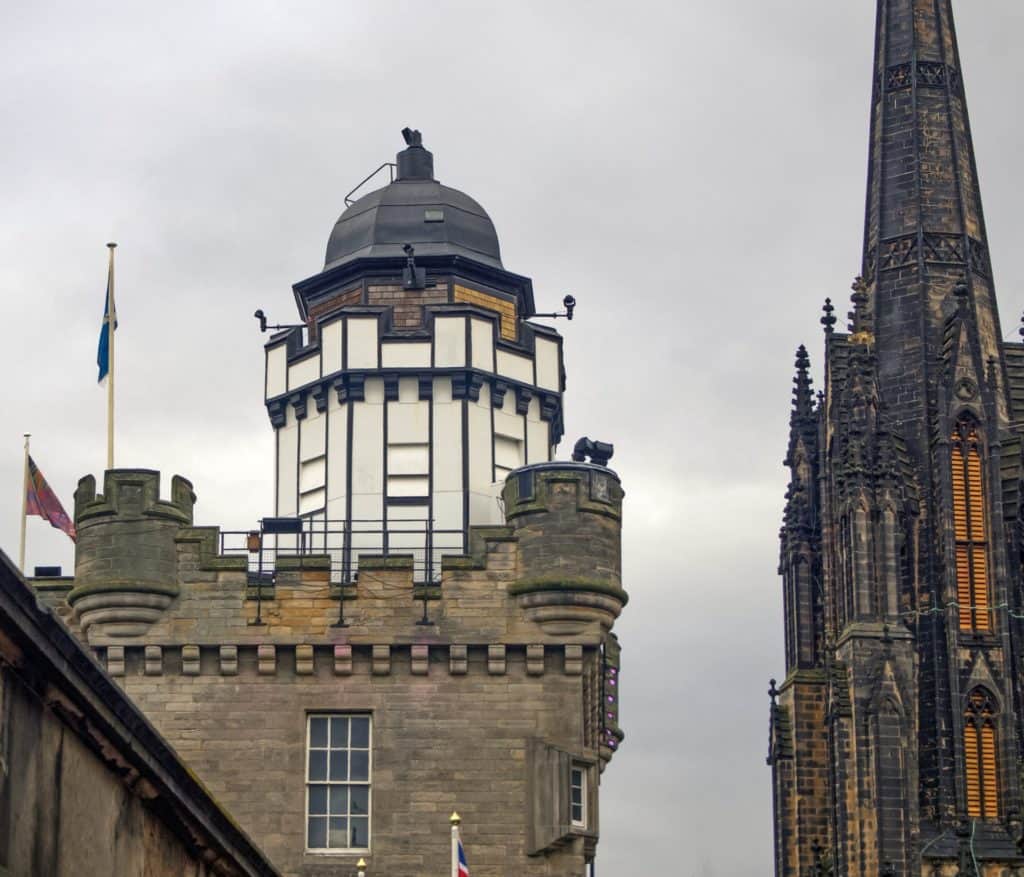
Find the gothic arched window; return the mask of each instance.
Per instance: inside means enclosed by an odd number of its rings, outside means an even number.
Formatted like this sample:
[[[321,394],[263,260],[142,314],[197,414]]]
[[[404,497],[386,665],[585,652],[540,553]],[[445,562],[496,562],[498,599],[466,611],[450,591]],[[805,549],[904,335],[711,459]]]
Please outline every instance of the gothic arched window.
[[[969,695],[964,717],[964,752],[967,814],[971,817],[991,819],[999,817],[999,798],[995,717],[997,711],[994,700],[984,688],[976,688]]]
[[[977,427],[973,420],[961,418],[952,433],[952,474],[957,596],[961,631],[986,632],[991,630],[987,558],[987,533],[981,450]]]

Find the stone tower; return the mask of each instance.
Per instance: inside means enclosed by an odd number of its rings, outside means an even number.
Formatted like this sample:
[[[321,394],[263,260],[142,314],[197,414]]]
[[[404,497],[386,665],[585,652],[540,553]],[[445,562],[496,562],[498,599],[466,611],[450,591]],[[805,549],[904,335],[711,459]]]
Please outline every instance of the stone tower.
[[[847,329],[838,332],[831,302],[825,305],[824,392],[814,396],[806,349],[798,350],[787,464],[791,473],[781,538],[787,677],[777,689],[773,680],[769,763],[772,767],[777,875],[1024,875],[1021,841],[1021,665],[1024,649],[1020,506],[1021,434],[1024,429],[1024,346],[1002,340],[950,0],[878,0],[863,264],[855,284]]]
[[[175,476],[169,499],[161,499],[159,473],[146,470],[107,470],[100,489],[91,475],[81,480],[74,502],[80,532],[74,581],[48,584],[41,592],[62,608],[72,627],[276,866],[289,875],[354,874],[357,860],[366,859],[368,876],[407,877],[448,873],[451,812],[458,809],[473,877],[581,877],[595,858],[600,776],[623,739],[618,723],[619,646],[610,629],[627,599],[621,583],[620,540],[623,488],[603,455],[555,463],[552,453],[561,436],[563,373],[560,336],[535,322],[531,281],[503,269],[493,224],[476,201],[433,180],[433,162],[416,133],[408,130],[393,182],[351,204],[331,234],[324,271],[294,287],[302,324],[275,333],[266,347],[266,405],[276,437],[274,513],[246,532],[194,526],[192,484]]]

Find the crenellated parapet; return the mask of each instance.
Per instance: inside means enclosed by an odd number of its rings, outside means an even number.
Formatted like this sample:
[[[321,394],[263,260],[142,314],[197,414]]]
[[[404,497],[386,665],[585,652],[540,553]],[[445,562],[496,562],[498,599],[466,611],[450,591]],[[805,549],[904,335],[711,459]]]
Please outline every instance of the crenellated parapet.
[[[162,646],[195,638],[241,644],[309,637],[327,643],[342,637],[349,641],[411,643],[428,635],[436,642],[532,643],[564,641],[601,645],[628,599],[621,582],[621,519],[623,492],[618,476],[608,468],[585,462],[537,464],[514,471],[507,479],[503,496],[506,524],[470,528],[465,553],[449,552],[440,557],[440,578],[424,583],[413,555],[398,548],[383,554],[361,553],[350,578],[344,580],[332,554],[311,543],[307,548],[278,546],[271,554],[250,554],[243,547],[227,550],[219,527],[193,526],[194,493],[190,481],[175,475],[169,500],[160,499],[160,473],[148,470],[110,470],[105,475],[102,495],[91,475],[80,480],[75,509],[80,532],[75,576],[67,599],[81,632],[95,646],[141,639]]]
[[[190,482],[179,476],[172,478],[171,500],[160,499],[160,475],[156,471],[140,469],[118,469],[105,472],[103,494],[97,494],[95,478],[90,475],[81,479],[75,494],[75,521],[78,532],[76,551],[75,584],[67,599],[83,632],[98,624],[108,636],[136,636],[144,633],[180,592],[176,540],[181,528],[191,526],[195,499]]]

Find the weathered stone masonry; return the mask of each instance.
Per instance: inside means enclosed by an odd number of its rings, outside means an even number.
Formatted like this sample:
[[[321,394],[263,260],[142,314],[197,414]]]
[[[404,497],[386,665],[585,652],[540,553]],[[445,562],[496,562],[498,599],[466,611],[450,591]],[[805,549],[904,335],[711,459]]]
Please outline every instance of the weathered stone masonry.
[[[159,499],[159,474],[143,470],[108,470],[100,495],[91,476],[82,480],[75,498],[80,537],[75,581],[50,584],[44,592],[163,734],[282,871],[294,875],[333,874],[362,855],[372,873],[396,877],[444,873],[448,860],[447,816],[456,808],[464,818],[464,838],[475,875],[581,875],[597,841],[597,790],[600,773],[622,738],[615,708],[605,710],[606,664],[619,654],[609,629],[627,599],[621,587],[619,540],[622,492],[614,472],[590,464],[556,463],[518,469],[504,487],[507,526],[473,529],[469,554],[445,557],[439,587],[414,587],[411,557],[360,557],[358,583],[345,589],[347,627],[337,627],[339,587],[330,581],[328,556],[280,556],[272,583],[261,586],[260,623],[245,556],[218,555],[218,529],[192,526],[192,485],[176,476],[169,501]],[[304,852],[306,715],[333,711],[372,715],[372,826],[369,852],[324,855]],[[571,763],[587,770],[589,815],[587,828],[572,827],[561,773]],[[418,597],[428,597],[429,625],[417,625],[424,608]]]

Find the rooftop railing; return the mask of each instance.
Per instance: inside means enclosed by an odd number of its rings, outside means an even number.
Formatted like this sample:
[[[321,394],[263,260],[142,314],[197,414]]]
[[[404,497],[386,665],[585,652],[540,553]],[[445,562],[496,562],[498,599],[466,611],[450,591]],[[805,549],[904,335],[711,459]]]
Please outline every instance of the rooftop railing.
[[[314,516],[291,518],[263,518],[256,530],[221,530],[219,550],[222,555],[247,555],[250,584],[273,584],[278,557],[325,555],[330,558],[330,583],[344,587],[354,583],[358,574],[358,564],[360,555],[389,556],[398,555],[413,556],[413,584],[430,585],[440,582],[441,556],[462,553],[466,550],[466,530],[436,528],[430,519],[404,519],[387,522],[380,519],[333,520]]]

